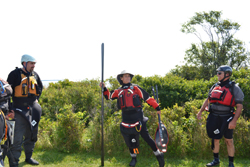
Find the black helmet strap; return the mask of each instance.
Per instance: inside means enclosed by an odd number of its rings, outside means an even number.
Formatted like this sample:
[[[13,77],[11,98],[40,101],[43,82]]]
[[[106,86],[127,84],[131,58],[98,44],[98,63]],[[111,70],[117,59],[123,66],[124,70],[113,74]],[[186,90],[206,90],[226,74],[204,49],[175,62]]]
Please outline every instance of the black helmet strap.
[[[227,77],[225,72],[224,71],[224,76],[222,80],[219,81],[222,82],[225,80],[225,79],[230,77],[230,75],[228,76]]]

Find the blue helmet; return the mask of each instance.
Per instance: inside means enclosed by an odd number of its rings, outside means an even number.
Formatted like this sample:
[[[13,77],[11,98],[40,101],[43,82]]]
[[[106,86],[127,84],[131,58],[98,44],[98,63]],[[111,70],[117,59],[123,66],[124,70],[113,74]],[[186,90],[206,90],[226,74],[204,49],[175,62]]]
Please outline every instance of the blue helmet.
[[[36,59],[33,57],[27,54],[24,54],[21,59],[21,64],[24,62],[36,62]]]

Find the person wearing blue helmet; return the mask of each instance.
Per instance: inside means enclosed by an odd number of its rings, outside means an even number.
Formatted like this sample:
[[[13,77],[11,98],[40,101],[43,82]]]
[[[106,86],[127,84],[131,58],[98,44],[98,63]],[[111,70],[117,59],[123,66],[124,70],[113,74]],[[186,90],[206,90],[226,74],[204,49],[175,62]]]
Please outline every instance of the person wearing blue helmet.
[[[234,167],[233,160],[234,162],[234,156],[235,150],[233,140],[233,129],[235,129],[237,121],[242,111],[243,107],[244,94],[238,85],[233,81],[229,81],[232,74],[232,67],[225,65],[221,65],[217,70],[217,76],[219,82],[213,85],[209,92],[208,97],[204,102],[200,110],[197,115],[197,119],[201,119],[202,111],[207,110],[210,112],[207,119],[206,128],[208,137],[212,139],[212,145],[214,160],[205,166],[215,166],[220,164],[219,155],[219,145],[220,139],[224,136],[227,147],[228,154],[229,160],[229,167]]]
[[[23,66],[23,67],[27,73],[30,73],[30,71],[33,71],[36,63],[36,59],[33,57],[27,54],[24,54],[21,59],[21,63]],[[28,64],[28,69],[30,70],[27,70],[27,66]]]
[[[35,144],[37,140],[38,126],[42,112],[41,107],[38,102],[43,89],[43,85],[39,76],[34,70],[36,63],[37,62],[35,58],[29,55],[24,54],[21,59],[22,68],[17,68],[9,73],[7,81],[11,86],[13,90],[12,97],[13,105],[13,109],[15,112],[15,120],[16,118],[14,133],[14,143],[10,148],[7,154],[9,161],[10,167],[17,167],[19,162],[19,158],[21,154],[21,146],[23,145],[26,157],[25,162],[34,165],[38,165],[39,163],[31,157],[34,149]]]

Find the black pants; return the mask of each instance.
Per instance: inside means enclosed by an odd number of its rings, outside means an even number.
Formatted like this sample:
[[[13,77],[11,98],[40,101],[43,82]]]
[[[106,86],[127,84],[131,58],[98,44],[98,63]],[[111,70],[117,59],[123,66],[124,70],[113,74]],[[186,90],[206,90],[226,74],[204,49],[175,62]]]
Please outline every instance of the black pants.
[[[157,148],[155,143],[151,136],[149,135],[146,125],[147,121],[143,121],[142,123],[142,127],[140,132],[140,136],[145,140],[143,141],[146,141],[149,146],[150,146],[153,151],[157,151]],[[135,153],[134,152],[133,149],[129,148],[131,154]]]
[[[232,139],[233,137],[233,129],[228,129],[228,125],[231,120],[232,122],[232,120],[234,116],[233,114],[221,115],[216,114],[212,113],[211,112],[208,116],[206,126],[207,133],[210,138],[215,139],[221,139],[223,136],[228,139]]]
[[[13,145],[11,145],[10,150],[7,155],[9,159],[10,166],[17,166],[19,162],[19,157],[20,159],[22,148],[22,144],[24,149],[26,158],[27,159],[31,158],[32,156],[36,141],[37,141],[38,127],[38,122],[31,130],[31,124],[18,110],[18,109],[22,109],[23,111],[21,112],[25,112],[24,108],[28,107],[14,106],[15,108],[15,120],[14,141]],[[39,114],[38,117],[40,118],[42,111],[40,106],[38,103],[34,103],[30,108],[32,108],[34,114],[35,112]]]

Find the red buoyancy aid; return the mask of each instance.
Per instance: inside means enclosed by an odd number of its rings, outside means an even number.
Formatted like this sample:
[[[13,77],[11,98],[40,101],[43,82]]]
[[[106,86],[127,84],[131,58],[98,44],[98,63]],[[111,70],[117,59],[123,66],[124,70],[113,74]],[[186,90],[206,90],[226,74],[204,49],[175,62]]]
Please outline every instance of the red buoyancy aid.
[[[210,94],[209,101],[210,99],[210,103],[218,103],[226,106],[235,107],[235,101],[232,94],[230,90],[231,84],[230,86],[226,86],[228,85],[222,87],[218,85],[216,85],[213,89]]]
[[[118,89],[118,108],[121,109],[127,109],[131,108],[129,109],[137,108],[141,107],[141,103],[139,93],[138,95],[138,90],[136,89],[139,89],[135,86],[130,86],[130,87],[126,89],[121,89],[123,88]]]

